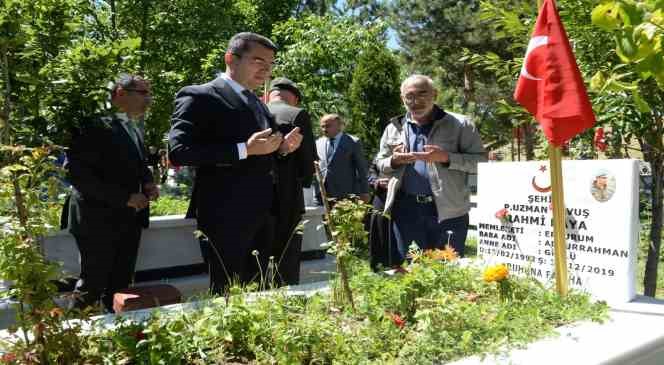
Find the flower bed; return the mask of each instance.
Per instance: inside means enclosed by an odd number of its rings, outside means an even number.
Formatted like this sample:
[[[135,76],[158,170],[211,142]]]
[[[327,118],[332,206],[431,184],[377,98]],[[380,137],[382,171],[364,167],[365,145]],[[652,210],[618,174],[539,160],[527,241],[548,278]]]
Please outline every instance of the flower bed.
[[[445,362],[477,354],[500,351],[523,345],[550,334],[558,326],[584,319],[600,320],[606,317],[607,307],[603,304],[591,303],[587,296],[574,293],[563,299],[533,280],[505,277],[498,280],[485,280],[487,275],[479,268],[433,259],[427,255],[418,255],[404,273],[389,275],[371,273],[363,262],[354,260],[350,266],[355,308],[337,305],[329,293],[319,293],[309,297],[287,295],[283,291],[249,300],[243,294],[216,299],[198,310],[172,314],[155,314],[144,322],[137,323],[121,319],[114,330],[98,332],[86,339],[82,355],[88,363],[178,363],[198,364],[221,363],[382,363],[386,362],[415,363]],[[502,284],[510,283],[506,293]],[[497,279],[503,274],[490,276]]]
[[[333,242],[328,250],[336,255],[338,277],[331,284],[331,290],[310,295],[290,295],[283,290],[247,295],[256,286],[244,289],[232,288],[228,296],[184,306],[187,310],[154,312],[151,317],[121,317],[111,330],[102,322],[66,321],[72,314],[58,309],[49,302],[34,307],[21,322],[20,330],[4,346],[3,362],[14,364],[53,363],[80,364],[208,364],[231,363],[239,364],[418,363],[442,363],[474,355],[508,350],[553,333],[556,327],[581,320],[601,320],[606,318],[608,308],[603,303],[592,303],[587,295],[573,293],[563,298],[534,280],[511,277],[506,267],[501,265],[485,269],[469,264],[460,264],[451,248],[424,253],[414,248],[410,253],[410,264],[390,275],[371,272],[366,262],[366,235],[362,223],[368,206],[360,202],[342,201],[336,204],[329,217]],[[268,287],[268,278],[262,278],[260,288]]]

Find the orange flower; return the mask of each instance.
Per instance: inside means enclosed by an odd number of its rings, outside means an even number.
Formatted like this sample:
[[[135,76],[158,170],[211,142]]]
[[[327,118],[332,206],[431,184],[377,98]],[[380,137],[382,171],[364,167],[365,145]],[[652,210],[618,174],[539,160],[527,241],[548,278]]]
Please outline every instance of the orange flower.
[[[509,274],[509,270],[505,264],[500,264],[487,268],[484,272],[483,277],[484,281],[488,283],[493,282],[499,282],[507,278]]]
[[[425,251],[425,255],[430,258],[436,260],[452,261],[457,260],[458,256],[455,250],[450,246],[446,245],[444,250],[439,249],[429,250]]]

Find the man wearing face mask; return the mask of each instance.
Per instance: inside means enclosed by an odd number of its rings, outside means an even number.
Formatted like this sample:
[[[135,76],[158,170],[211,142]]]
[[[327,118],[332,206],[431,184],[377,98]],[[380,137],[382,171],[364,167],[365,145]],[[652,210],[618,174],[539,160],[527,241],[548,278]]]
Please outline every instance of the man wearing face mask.
[[[68,175],[73,187],[70,198],[67,222],[80,251],[81,271],[75,290],[81,294],[76,303],[77,307],[82,308],[95,304],[100,298],[108,311],[112,311],[113,296],[115,292],[128,286],[133,276],[142,229],[149,224],[149,200],[157,199],[159,191],[147,166],[147,154],[141,134],[135,123],[143,117],[151,101],[151,90],[149,82],[139,76],[123,74],[119,77],[111,91],[111,102],[117,113],[92,120],[75,131],[67,157]]]
[[[256,279],[258,274],[265,271],[274,229],[274,200],[277,181],[274,166],[276,155],[286,156],[297,150],[302,140],[299,128],[295,128],[286,135],[279,134],[273,116],[253,92],[270,77],[277,48],[272,41],[258,34],[245,32],[234,35],[230,41],[224,57],[226,72],[206,84],[188,86],[177,92],[169,140],[169,159],[176,165],[196,167],[196,173],[188,217],[197,217],[198,226],[207,238],[210,246],[202,246],[204,256],[209,266],[211,292],[222,294],[231,282],[246,283]]]
[[[385,207],[385,212],[390,212],[394,223],[393,230],[401,260],[405,259],[409,244],[414,242],[422,249],[442,248],[448,243],[462,256],[464,252],[469,219],[468,214],[470,209],[469,190],[466,184],[467,174],[476,172],[477,163],[486,161],[486,153],[477,130],[466,117],[445,111],[435,104],[437,92],[430,77],[422,75],[413,75],[404,80],[401,86],[401,97],[407,111],[405,115],[391,119],[383,134],[376,162],[380,171],[390,177]]]

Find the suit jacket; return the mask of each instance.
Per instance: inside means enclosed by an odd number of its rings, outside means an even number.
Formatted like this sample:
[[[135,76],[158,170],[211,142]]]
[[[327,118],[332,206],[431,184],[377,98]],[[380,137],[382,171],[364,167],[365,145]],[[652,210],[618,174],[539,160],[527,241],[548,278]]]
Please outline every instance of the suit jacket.
[[[197,217],[200,226],[208,226],[241,222],[244,218],[268,211],[272,207],[274,175],[274,154],[258,156],[253,156],[240,160],[237,145],[247,141],[252,134],[262,129],[254,114],[248,106],[223,78],[219,77],[205,84],[184,87],[176,94],[175,106],[169,138],[169,159],[176,165],[194,166],[196,170],[188,217]],[[261,103],[271,128],[276,129],[274,119],[265,106]]]
[[[311,186],[314,169],[313,162],[316,155],[314,148],[314,139],[309,114],[303,109],[292,106],[282,101],[268,103],[269,109],[276,119],[277,126],[284,136],[294,128],[299,126],[303,139],[301,145],[297,150],[285,156],[277,156],[277,195],[279,203],[279,217],[300,217],[304,212],[304,201],[302,188]]]
[[[321,166],[321,170],[326,171],[324,178],[324,183],[328,196],[332,198],[344,198],[351,194],[358,195],[368,193],[369,191],[367,176],[368,172],[368,166],[361,143],[356,137],[343,133],[330,162],[326,161],[327,144],[328,138],[323,136],[316,141],[316,147]]]
[[[135,223],[147,228],[149,221],[149,208],[138,211],[126,205],[131,194],[140,192],[144,184],[152,182],[152,175],[144,158],[145,150],[141,140],[139,144],[143,152],[142,156],[119,118],[113,116],[94,119],[74,132],[71,145],[67,154],[68,162],[68,176],[73,188],[69,201],[68,212],[71,233],[82,235],[93,235],[115,234],[124,227],[132,227]]]

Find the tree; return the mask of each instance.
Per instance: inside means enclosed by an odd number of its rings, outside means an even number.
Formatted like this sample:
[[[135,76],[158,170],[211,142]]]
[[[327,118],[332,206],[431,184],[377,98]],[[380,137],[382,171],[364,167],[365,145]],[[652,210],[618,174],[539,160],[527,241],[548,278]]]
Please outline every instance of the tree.
[[[530,128],[531,118],[524,120],[512,118],[501,111],[508,104],[498,105],[496,100],[509,100],[512,86],[505,88],[506,78],[511,80],[512,75],[496,73],[494,68],[508,71],[502,63],[522,56],[523,52],[511,42],[511,37],[518,28],[523,28],[525,33],[529,32],[528,17],[507,18],[505,14],[514,15],[513,8],[525,6],[527,0],[502,0],[495,4],[478,0],[465,1],[445,0],[426,1],[422,0],[413,1],[397,0],[389,4],[390,24],[397,32],[403,51],[403,57],[409,71],[428,74],[440,85],[439,102],[447,108],[466,114],[472,114],[484,141],[491,150],[512,142],[513,128],[519,127],[526,132],[527,149],[529,158],[534,158],[533,147],[536,141]],[[471,54],[490,55],[491,64],[480,64]],[[510,24],[497,24],[499,19],[503,19]],[[516,44],[525,44],[527,38]]]
[[[619,59],[619,64],[609,69],[600,70],[593,79],[595,87],[602,93],[620,97],[631,96],[630,113],[622,116],[628,121],[615,123],[623,131],[627,142],[633,138],[637,140],[645,161],[650,163],[652,174],[651,198],[652,218],[650,232],[650,240],[644,280],[645,296],[656,296],[657,274],[661,245],[662,234],[664,171],[664,52],[661,47],[664,36],[664,4],[660,1],[648,0],[642,1],[626,0],[604,1],[592,10],[592,23],[615,38],[615,53]]]
[[[479,18],[480,0],[459,1],[455,0],[396,0],[390,4],[390,24],[396,31],[404,51],[404,56],[411,69],[434,76],[446,87],[460,91],[460,103],[464,112],[475,98],[478,91],[475,87],[475,78],[485,80],[487,76],[477,72],[467,63],[460,60],[465,49],[475,52],[486,51],[503,54],[508,47],[490,33],[487,37],[483,21]]]
[[[299,19],[292,19],[276,25],[273,31],[274,38],[281,47],[278,57],[278,64],[273,72],[274,76],[285,76],[297,82],[303,94],[304,105],[315,118],[327,113],[337,112],[343,115],[349,115],[351,104],[349,100],[349,92],[353,71],[361,54],[378,43],[384,43],[384,25],[380,23],[369,27],[355,23],[351,20],[324,16],[309,15]]]
[[[607,1],[599,5],[593,0],[564,0],[557,2],[562,20],[572,43],[577,61],[586,79],[591,79],[591,99],[596,113],[598,126],[607,125],[612,131],[609,141],[612,156],[620,157],[623,149],[627,149],[632,140],[637,140],[646,161],[650,162],[653,176],[651,198],[652,212],[649,249],[644,282],[646,295],[655,296],[657,268],[661,241],[662,217],[662,180],[664,153],[662,137],[664,126],[662,121],[664,96],[662,89],[664,78],[664,64],[660,46],[661,42],[662,9],[659,2],[651,1],[640,2],[638,6],[635,1]],[[510,44],[521,49],[520,55],[525,54],[525,43],[530,37],[525,32],[535,20],[535,10],[529,11],[529,0],[521,0],[522,6],[512,6],[518,1],[508,0],[482,3],[487,9],[494,8],[487,15],[496,18],[494,33],[510,40]],[[586,132],[575,138],[570,144],[592,145],[592,132]],[[523,59],[519,56],[506,60],[513,70],[501,74],[517,76],[518,72],[513,66],[521,65]],[[519,111],[513,108],[513,101],[509,98],[500,103],[506,107],[503,111],[509,115],[518,115]],[[500,70],[501,63],[490,59],[490,55],[486,54],[477,61]],[[616,44],[616,51],[611,51]]]
[[[389,118],[396,116],[401,112],[399,66],[395,57],[386,47],[380,45],[375,47],[365,50],[359,59],[353,75],[350,91],[349,101],[351,105],[351,115],[352,127],[348,131],[361,138],[370,162],[377,151],[382,132]]]
[[[328,14],[328,12],[332,10],[336,4],[336,0],[301,0],[296,8],[296,15],[302,15],[308,13],[320,16],[324,16]]]
[[[92,31],[96,27],[93,18],[87,16],[97,11],[90,3],[73,0],[52,1],[8,1],[0,9],[0,24],[4,31],[0,37],[1,68],[3,72],[1,101],[4,106],[1,115],[0,132],[3,136],[3,143],[39,145],[45,141],[64,142],[67,129],[95,113],[103,105],[107,97],[104,87],[109,80],[108,74],[119,70],[122,58],[131,54],[137,45],[137,41],[128,38],[118,41],[99,36]]]
[[[296,8],[295,14],[299,17],[307,13],[320,16],[331,15],[348,19],[352,19],[362,23],[372,23],[387,15],[387,2],[382,0],[346,0],[342,1],[332,0],[300,0]]]
[[[0,3],[0,214],[7,219],[0,234],[0,277],[13,283],[8,295],[19,301],[18,323],[24,338],[13,345],[18,361],[33,363],[79,363],[82,337],[78,337],[81,325],[65,321],[69,316],[54,304],[55,286],[51,283],[61,275],[57,266],[45,260],[39,244],[48,231],[59,226],[58,208],[63,204],[56,198],[61,171],[54,165],[55,155],[62,154],[69,130],[86,122],[96,114],[107,112],[109,95],[108,84],[120,72],[142,72],[155,82],[157,94],[152,119],[162,122],[150,134],[158,141],[168,125],[173,92],[187,81],[193,82],[210,76],[215,55],[220,53],[232,33],[241,30],[253,30],[269,35],[273,22],[289,16],[296,1],[196,1],[160,2],[144,1],[128,2],[76,0],[8,0]]]
[[[478,128],[490,150],[498,148],[517,139],[518,156],[520,152],[520,141],[523,139],[527,160],[535,159],[535,148],[538,143],[534,119],[512,99],[515,75],[518,75],[534,20],[535,8],[530,0],[500,0],[498,1],[482,1],[478,15],[480,22],[490,29],[493,39],[505,47],[500,53],[484,50],[476,52],[465,50],[462,60],[487,76],[477,79],[483,96],[474,113],[484,122]]]
[[[346,0],[338,4],[338,6],[334,8],[334,12],[339,16],[351,18],[362,23],[370,23],[375,22],[382,18],[387,17],[388,13],[388,5],[386,1],[376,0]]]
[[[229,40],[234,34],[243,31],[251,31],[271,37],[273,24],[288,19],[297,4],[298,0],[263,0],[255,1],[243,0],[239,1],[217,0],[178,0],[157,2],[145,0],[131,2],[119,2],[117,8],[117,22],[118,32],[141,40],[136,56],[139,62],[137,69],[141,72],[152,82],[153,96],[153,104],[146,120],[147,140],[153,145],[159,145],[164,134],[168,131],[173,105],[173,95],[182,87],[189,84],[202,83],[214,78],[215,74],[224,70],[223,55]]]
[[[486,127],[502,139],[505,134],[495,132],[495,126],[501,124],[500,118],[511,121],[513,126],[524,133],[527,159],[534,159],[538,154],[538,147],[545,147],[544,141],[536,132],[537,128],[532,117],[512,100],[515,77],[519,74],[528,41],[536,18],[537,11],[532,0],[497,0],[481,2],[480,20],[489,27],[493,36],[507,46],[506,51],[501,54],[490,52],[482,52],[469,56],[469,62],[495,75],[496,84],[501,91],[497,95],[497,107],[488,109],[494,111],[493,116],[499,118],[496,122],[491,117]],[[575,55],[582,73],[588,80],[598,68],[616,61],[611,51],[612,41],[608,35],[601,32],[589,22],[590,14],[594,0],[565,0],[557,2],[561,17],[574,48]],[[622,105],[614,98],[607,98],[591,93],[599,125],[615,118],[616,107]],[[590,130],[571,141],[569,150],[577,157],[587,158],[593,155],[593,134]],[[613,140],[611,150],[616,150],[623,140]],[[616,139],[621,136],[617,128],[610,138]],[[487,136],[491,142],[492,136]]]
[[[55,143],[66,142],[65,131],[83,122],[104,103],[107,93],[103,88],[109,72],[118,68],[122,56],[130,54],[137,43],[130,39],[119,41],[102,38],[88,30],[94,26],[95,9],[90,2],[70,0],[45,0],[25,1],[13,0],[0,3],[0,91],[1,110],[0,115],[0,195],[2,210],[0,214],[8,219],[0,233],[0,275],[13,283],[9,294],[21,303],[17,308],[17,324],[25,335],[21,340],[14,344],[19,361],[46,363],[78,363],[81,341],[77,335],[80,330],[80,325],[66,326],[63,321],[63,311],[57,308],[53,300],[55,288],[51,281],[60,275],[56,265],[45,260],[41,251],[40,243],[44,235],[57,226],[58,217],[50,213],[61,204],[54,196],[58,193],[58,177],[60,172],[53,163],[54,155],[63,152]]]

